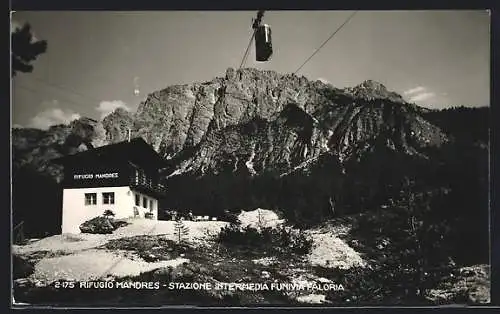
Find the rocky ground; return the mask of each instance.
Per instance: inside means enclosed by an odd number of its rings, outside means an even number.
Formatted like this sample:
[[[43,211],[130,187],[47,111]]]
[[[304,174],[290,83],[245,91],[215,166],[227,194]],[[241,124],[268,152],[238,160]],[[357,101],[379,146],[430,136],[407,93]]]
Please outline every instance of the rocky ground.
[[[252,258],[236,252],[232,252],[214,242],[213,238],[225,223],[220,221],[198,222],[184,221],[190,232],[185,244],[180,245],[175,242],[174,221],[166,221],[132,220],[128,226],[117,229],[113,234],[107,235],[84,234],[55,236],[35,241],[25,245],[12,247],[14,254],[18,260],[17,265],[27,264],[33,267],[25,267],[25,273],[17,275],[15,279],[15,290],[17,300],[30,303],[30,298],[39,299],[40,290],[50,290],[62,280],[81,281],[133,278],[145,280],[143,276],[152,276],[164,282],[173,276],[179,278],[189,277],[191,282],[194,276],[196,282],[258,283],[300,283],[307,285],[332,283],[327,279],[319,277],[313,273],[313,265],[341,265],[348,267],[363,264],[361,257],[332,232],[317,230],[310,233],[315,241],[311,254],[304,256],[293,256],[286,260],[271,256],[267,256],[265,252],[255,253]],[[325,296],[314,292],[311,289],[296,292],[283,290],[271,293],[267,291],[247,291],[204,292],[211,296],[211,301],[215,302],[221,298],[230,303],[287,304],[291,302],[308,303],[326,303]],[[263,209],[258,216],[251,212],[244,212],[240,215],[243,225],[275,226],[284,222]],[[325,246],[326,239],[332,240]]]
[[[247,252],[229,249],[215,242],[213,237],[228,223],[219,221],[183,222],[191,230],[183,243],[176,243],[173,221],[131,220],[129,225],[118,229],[111,235],[82,234],[54,236],[13,247],[14,260],[14,296],[17,304],[94,305],[111,305],[115,304],[140,305],[192,304],[197,305],[289,305],[326,304],[335,305],[335,294],[346,295],[345,302],[355,302],[356,296],[349,296],[349,290],[359,284],[348,280],[339,279],[338,272],[362,269],[367,266],[363,256],[350,246],[345,239],[349,227],[329,225],[306,231],[314,239],[312,251],[306,255],[271,256],[266,252]],[[480,266],[461,269],[454,278],[446,278],[440,287],[430,290],[427,297],[430,303],[442,304],[459,294],[467,294],[470,301],[474,303],[489,302],[489,268]],[[98,280],[102,283],[133,282],[160,283],[160,288],[99,289],[70,286],[66,281],[87,282]],[[271,211],[260,210],[251,212],[243,212],[240,216],[244,225],[257,226],[277,226],[284,223]],[[168,287],[169,283],[186,283],[211,284],[210,288],[189,289],[185,286]],[[232,283],[241,285],[220,289],[213,288],[220,283]],[[242,284],[254,283],[253,288]]]

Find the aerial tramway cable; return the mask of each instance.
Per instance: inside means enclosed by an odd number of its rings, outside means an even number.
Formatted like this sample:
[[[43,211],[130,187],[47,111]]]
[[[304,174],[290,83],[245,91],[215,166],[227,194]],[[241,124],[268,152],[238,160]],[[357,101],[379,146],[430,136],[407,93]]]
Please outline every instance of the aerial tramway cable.
[[[309,62],[309,60],[313,58],[315,54],[319,52],[326,44],[326,43],[334,37],[349,21],[358,11],[356,10],[332,33],[328,39],[321,44],[314,52],[312,55],[307,58],[304,62],[293,74],[295,74],[302,69],[303,66]]]
[[[240,65],[239,68],[240,70],[244,64],[245,63],[248,56],[249,51],[253,40],[255,35],[256,30],[254,30],[250,39],[249,43],[247,47],[244,55]]]

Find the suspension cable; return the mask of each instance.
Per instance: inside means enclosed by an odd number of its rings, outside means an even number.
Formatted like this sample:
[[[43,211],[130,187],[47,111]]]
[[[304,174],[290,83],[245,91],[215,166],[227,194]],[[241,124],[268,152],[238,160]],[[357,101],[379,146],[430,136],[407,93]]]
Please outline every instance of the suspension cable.
[[[304,62],[293,74],[295,74],[302,69],[302,68],[309,60],[313,58],[313,56],[321,50],[326,44],[326,43],[336,35],[349,21],[358,11],[359,10],[356,10],[330,35],[331,36],[317,48],[312,55],[307,58]]]
[[[250,39],[249,43],[247,47],[244,55],[240,65],[239,68],[240,70],[244,64],[245,63],[249,53],[249,50],[250,48],[255,35],[255,33],[256,31],[254,30]]]

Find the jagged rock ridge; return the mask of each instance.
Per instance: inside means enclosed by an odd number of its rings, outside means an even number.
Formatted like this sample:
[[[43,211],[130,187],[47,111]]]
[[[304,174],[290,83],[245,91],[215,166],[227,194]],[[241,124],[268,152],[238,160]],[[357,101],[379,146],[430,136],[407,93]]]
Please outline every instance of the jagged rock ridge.
[[[320,155],[326,154],[334,156],[342,162],[359,156],[368,150],[373,140],[382,138],[389,148],[412,155],[422,155],[421,148],[440,145],[447,140],[441,130],[424,119],[418,107],[405,103],[401,96],[388,90],[385,86],[370,79],[354,87],[341,90],[318,81],[310,81],[303,77],[253,69],[234,70],[229,68],[223,78],[216,78],[209,82],[170,86],[149,95],[134,113],[119,108],[100,121],[79,118],[68,126],[54,126],[38,141],[31,144],[35,156],[40,155],[41,160],[90,148],[126,140],[130,129],[133,138],[141,136],[161,154],[172,161],[173,168],[167,175],[171,176],[185,172],[200,173],[218,173],[227,169],[247,171],[254,175],[264,171],[274,171],[282,174],[313,163]],[[17,130],[14,135],[14,150],[18,157],[23,150],[23,141],[29,140],[15,135],[39,131]]]
[[[349,88],[343,90],[354,97],[363,99],[368,100],[383,99],[387,99],[393,102],[398,103],[405,103],[405,102],[401,95],[390,91],[382,84],[373,80],[366,80],[355,87]]]
[[[173,171],[175,175],[187,171],[222,171],[221,165],[230,163],[234,158],[237,169],[251,163],[252,173],[264,168],[290,170],[309,160],[313,160],[322,154],[333,154],[343,162],[365,150],[369,141],[382,136],[387,139],[387,145],[408,154],[419,155],[421,147],[438,146],[448,140],[439,128],[427,122],[413,105],[407,104],[399,94],[390,91],[383,85],[370,79],[355,87],[340,90],[318,81],[310,81],[303,77],[253,69],[228,69],[225,76],[208,82],[171,86],[149,95],[134,114],[120,109],[107,117],[101,122],[106,132],[106,142],[116,142],[126,139],[131,128],[133,136],[141,136],[162,155],[177,162],[179,167]],[[255,133],[247,132],[248,128],[256,128]]]
[[[283,209],[289,219],[319,221],[332,214],[341,215],[378,207],[399,194],[401,179],[421,176],[425,182],[421,186],[448,185],[464,181],[483,186],[488,175],[475,175],[480,171],[486,173],[487,150],[479,146],[455,145],[455,134],[463,142],[476,139],[479,134],[456,131],[463,128],[464,120],[475,116],[466,112],[453,119],[454,112],[429,112],[417,106],[403,102],[401,97],[374,81],[367,81],[351,89],[338,89],[317,81],[313,82],[301,77],[251,69],[236,70],[229,69],[225,76],[208,82],[171,86],[149,95],[135,113],[119,109],[99,121],[81,118],[68,125],[53,126],[49,130],[13,129],[13,186],[16,212],[24,214],[15,221],[31,219],[36,226],[40,219],[48,223],[54,222],[41,216],[33,216],[33,211],[41,213],[37,203],[53,204],[54,209],[59,208],[60,199],[54,198],[61,191],[53,179],[60,179],[61,171],[50,160],[67,154],[127,139],[129,129],[133,137],[141,136],[169,161],[171,167],[162,175],[170,194],[160,203],[163,209],[179,208],[213,214],[228,210],[254,209],[258,207]],[[24,197],[26,189],[37,193],[35,203]],[[484,124],[483,113],[478,112],[473,128]],[[465,180],[456,173],[470,168],[471,172]],[[470,193],[471,186],[459,189],[458,195]],[[480,128],[481,139],[487,138],[487,132]],[[428,119],[442,126],[446,135]],[[482,190],[476,193],[476,201],[484,194]],[[462,199],[454,207],[466,202]]]

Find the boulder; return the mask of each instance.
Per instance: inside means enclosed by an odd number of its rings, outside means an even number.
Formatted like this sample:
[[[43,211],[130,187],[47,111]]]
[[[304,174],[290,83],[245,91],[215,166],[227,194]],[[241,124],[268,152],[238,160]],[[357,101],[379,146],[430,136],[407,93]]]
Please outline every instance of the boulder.
[[[118,229],[112,224],[112,219],[105,217],[100,216],[91,219],[83,223],[79,227],[82,233],[101,234],[111,234],[114,230]]]

